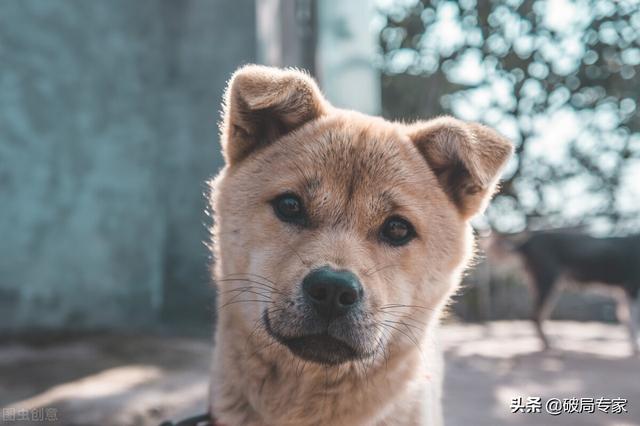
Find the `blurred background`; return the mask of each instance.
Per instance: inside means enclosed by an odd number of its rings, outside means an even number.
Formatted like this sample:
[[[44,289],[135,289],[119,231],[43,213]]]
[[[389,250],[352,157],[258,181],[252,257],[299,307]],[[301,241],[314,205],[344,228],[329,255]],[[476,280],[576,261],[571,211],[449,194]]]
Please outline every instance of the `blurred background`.
[[[56,415],[60,424],[154,424],[163,418],[204,409],[214,294],[209,272],[211,260],[205,245],[210,218],[205,214],[206,182],[222,165],[217,132],[221,99],[228,77],[238,66],[249,63],[300,67],[313,74],[333,105],[404,120],[448,114],[494,126],[515,143],[517,153],[506,169],[502,188],[485,215],[474,221],[479,236],[563,228],[599,236],[622,236],[640,232],[640,2],[629,0],[352,0],[195,0],[83,1],[9,0],[0,2],[0,402],[4,422],[35,423],[33,409]],[[625,332],[616,322],[614,302],[605,296],[566,291],[552,315],[559,351],[542,355],[530,324],[531,298],[518,263],[482,256],[456,299],[443,334],[448,366],[444,408],[450,424],[524,424],[640,425],[640,362],[630,358]],[[509,413],[510,398],[540,395],[628,397],[631,413],[547,417]]]

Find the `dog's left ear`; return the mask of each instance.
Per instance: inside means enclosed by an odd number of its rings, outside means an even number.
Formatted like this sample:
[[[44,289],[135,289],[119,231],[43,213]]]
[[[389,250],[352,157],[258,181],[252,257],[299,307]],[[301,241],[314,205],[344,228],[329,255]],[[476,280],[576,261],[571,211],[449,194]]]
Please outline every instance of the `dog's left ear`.
[[[441,186],[466,220],[484,208],[489,199],[493,195],[500,172],[513,151],[512,144],[494,130],[477,123],[467,123],[451,117],[441,117],[429,121],[416,123],[408,127],[408,135],[436,175]]]
[[[322,95],[313,79],[303,72],[293,69],[284,69],[255,65],[248,65],[235,72],[229,82],[225,96],[223,121],[221,127],[221,138],[225,159],[229,165],[239,162],[255,150],[267,145],[304,124],[325,114],[329,105]]]

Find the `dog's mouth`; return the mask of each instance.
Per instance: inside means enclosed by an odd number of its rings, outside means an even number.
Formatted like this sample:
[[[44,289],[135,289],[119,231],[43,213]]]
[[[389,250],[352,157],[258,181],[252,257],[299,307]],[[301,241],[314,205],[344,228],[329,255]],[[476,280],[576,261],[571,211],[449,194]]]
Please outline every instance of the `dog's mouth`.
[[[320,335],[312,335],[293,338],[279,339],[280,342],[286,346],[295,355],[305,360],[323,364],[334,365],[340,364],[350,360],[359,358],[357,352],[346,343],[327,334]]]
[[[265,328],[269,335],[277,341],[288,348],[293,354],[304,360],[327,365],[336,365],[344,363],[351,360],[362,358],[361,354],[349,344],[339,339],[328,334],[328,332],[320,334],[312,334],[293,337],[285,337],[274,331],[272,327],[266,310],[263,315],[263,320]]]

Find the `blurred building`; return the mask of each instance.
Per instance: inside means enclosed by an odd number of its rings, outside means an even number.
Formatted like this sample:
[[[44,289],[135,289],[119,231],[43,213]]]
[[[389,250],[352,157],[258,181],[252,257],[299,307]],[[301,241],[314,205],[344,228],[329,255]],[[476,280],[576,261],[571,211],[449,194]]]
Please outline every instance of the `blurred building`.
[[[0,268],[0,331],[10,333],[23,330],[151,327],[160,324],[202,324],[211,318],[209,280],[204,208],[205,181],[222,165],[216,141],[220,99],[229,74],[240,64],[256,60],[255,9],[250,1],[223,0],[86,2],[80,1],[48,2],[38,0],[0,3]]]

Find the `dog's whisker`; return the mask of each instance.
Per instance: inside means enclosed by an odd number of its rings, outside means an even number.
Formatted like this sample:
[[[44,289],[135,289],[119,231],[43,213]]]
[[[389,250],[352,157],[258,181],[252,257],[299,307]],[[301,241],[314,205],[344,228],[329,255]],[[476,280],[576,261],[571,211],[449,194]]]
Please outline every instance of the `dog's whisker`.
[[[402,312],[394,312],[393,310],[389,310],[384,312],[385,315],[391,316],[395,318],[401,318],[407,321],[418,324],[426,328],[427,324],[428,323],[416,319],[411,316],[406,315],[406,313]]]
[[[365,363],[364,359],[362,362],[365,374],[367,381],[369,380],[368,375],[369,368],[373,368],[377,360],[380,351],[382,351],[383,359],[385,355],[385,344],[384,339],[382,334],[376,338],[376,344],[373,351],[373,354],[369,363]]]
[[[228,282],[246,282],[262,286],[266,288],[268,288],[275,292],[279,291],[278,290],[277,288],[267,283],[262,282],[245,278],[224,278],[216,280],[217,283]]]
[[[390,327],[396,330],[408,338],[414,345],[418,349],[420,356],[422,359],[423,363],[427,364],[427,358],[422,349],[422,346],[418,342],[419,339],[416,338],[415,335],[408,326],[407,324],[402,324],[407,328],[408,334],[401,330],[396,327],[389,324],[380,324],[386,327]],[[427,333],[430,343],[434,343],[434,338]]]
[[[417,340],[416,340],[410,335],[400,328],[399,328],[394,325],[389,324],[382,322],[384,323],[380,323],[381,326],[390,328],[395,330],[399,333],[400,333],[409,339],[411,343],[412,343],[418,348],[420,348],[420,346]]]
[[[435,311],[434,309],[419,305],[405,304],[388,304],[378,307],[379,310],[384,310],[394,308],[403,309],[420,309],[430,311]]]
[[[252,293],[258,296],[270,299],[272,299],[272,294],[276,292],[270,289],[259,285],[255,285],[249,282],[251,285],[233,288],[224,290],[219,292],[219,294],[231,294],[235,293],[235,296],[232,297],[231,301],[237,299],[237,297],[245,293]],[[276,294],[281,294],[280,292]]]
[[[261,347],[260,347],[250,354],[248,358],[250,359],[256,356],[262,352],[263,351],[278,343],[278,342],[274,340],[272,341]]]
[[[239,297],[246,296],[255,297],[274,302],[270,295],[262,293],[261,292],[249,289],[245,289],[243,290],[239,290],[227,293],[225,294],[231,295],[231,298],[223,302],[224,303],[232,302],[241,298]]]
[[[398,321],[384,320],[385,323],[389,323],[402,325],[408,328],[411,328],[416,330],[423,333],[424,329],[414,325],[406,323],[407,322],[402,321]]]
[[[391,332],[382,327],[379,323],[375,323],[376,328],[381,334],[379,341],[380,350],[382,351],[383,359],[385,366],[385,371],[388,372],[389,351],[383,336],[387,335],[386,336],[387,341],[391,340],[392,337]]]
[[[370,268],[374,270],[368,270],[363,273],[364,276],[369,277],[374,274],[386,269],[401,266],[398,264],[387,264],[387,265],[380,267],[376,269],[372,268]]]
[[[227,303],[232,302],[236,300],[246,292],[241,291],[239,292],[233,296],[231,298]],[[271,300],[272,300],[271,295],[270,293],[266,294],[260,294],[254,293],[256,296],[265,298]]]
[[[240,288],[230,289],[220,293],[221,294],[238,294],[249,293],[254,294],[260,296],[271,298],[270,293],[266,293],[266,290],[261,291],[259,290],[254,290],[254,287],[242,287]]]
[[[251,332],[247,337],[245,343],[245,352],[248,352],[249,346],[253,337],[258,331],[263,331],[264,333],[264,326],[262,321],[262,317],[258,317],[255,322],[253,328]]]
[[[248,300],[236,300],[228,302],[219,307],[220,310],[231,305],[239,303],[253,303],[257,302],[268,303],[276,303],[271,300],[267,299],[268,300],[260,299],[252,299]]]
[[[226,294],[238,291],[244,289],[251,289],[255,291],[259,291],[269,295],[282,294],[280,293],[275,293],[272,289],[258,285],[250,283],[245,283],[243,284],[239,284],[236,286],[232,287],[219,291],[219,294]]]
[[[411,326],[405,322],[401,320],[402,321],[399,321],[400,324],[405,326],[408,332],[413,336],[416,341],[420,340],[415,334],[412,330],[412,327],[420,333],[421,337],[424,336],[424,328],[419,327],[415,326]],[[421,353],[424,360],[424,354],[422,354],[422,350],[420,350]],[[421,348],[421,346],[418,347]]]
[[[230,273],[232,274],[227,274],[225,277],[249,276],[255,277],[265,281],[273,286],[277,286],[277,283],[271,280],[264,276],[258,274],[252,273]]]

